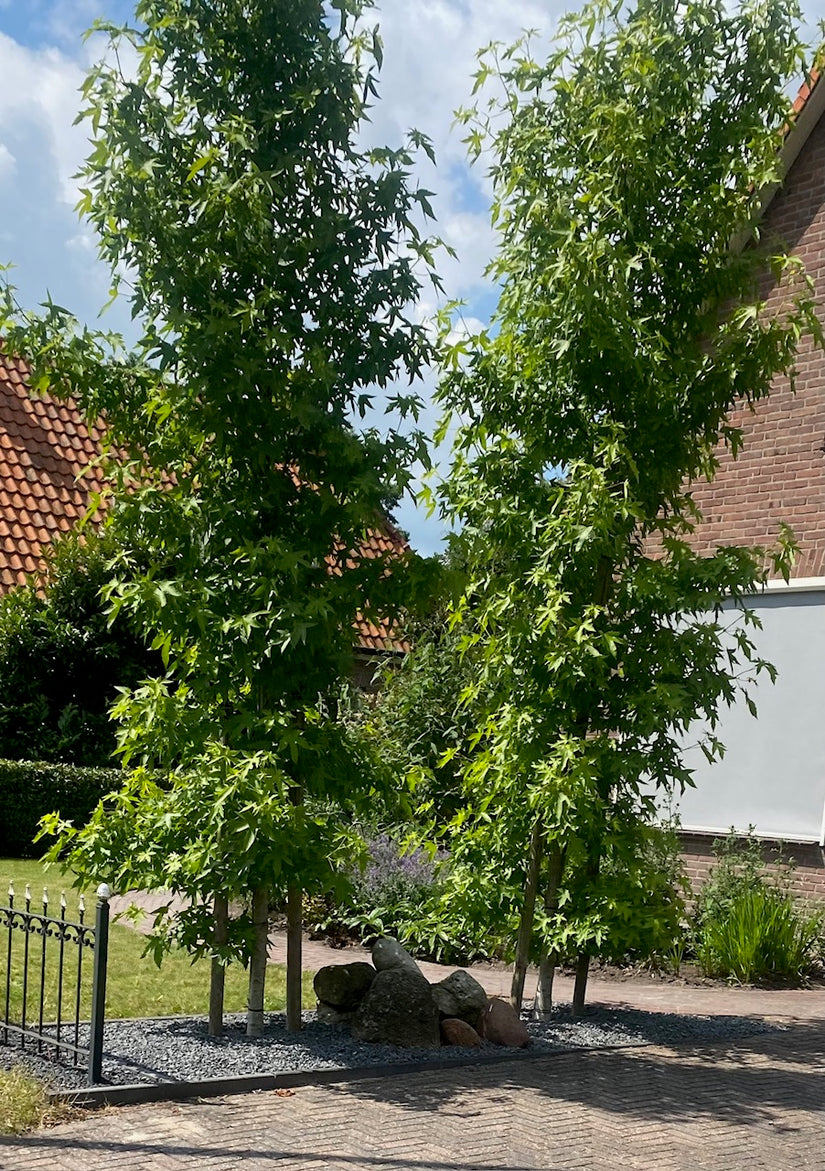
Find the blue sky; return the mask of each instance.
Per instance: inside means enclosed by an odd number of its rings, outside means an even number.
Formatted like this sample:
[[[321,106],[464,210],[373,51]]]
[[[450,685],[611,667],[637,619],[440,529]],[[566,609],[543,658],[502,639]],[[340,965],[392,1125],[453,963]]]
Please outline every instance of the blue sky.
[[[92,324],[108,297],[108,274],[97,261],[95,241],[73,211],[78,189],[73,178],[86,154],[86,130],[72,124],[79,105],[78,89],[89,65],[100,55],[100,41],[82,41],[82,35],[96,17],[119,22],[134,12],[130,0],[0,0],[0,263],[14,263],[11,277],[24,304],[34,306],[49,292],[55,300]],[[557,16],[572,5],[569,0],[386,0],[377,8],[385,47],[380,97],[367,132],[371,141],[398,144],[411,126],[426,132],[434,142],[439,164],[435,171],[423,160],[419,178],[436,196],[437,231],[458,251],[458,261],[446,260],[440,265],[448,297],[465,300],[467,318],[486,321],[495,298],[482,273],[494,247],[487,214],[488,196],[483,170],[467,168],[460,133],[452,128],[453,111],[468,100],[476,48],[493,40],[513,41],[526,26],[551,35]],[[409,531],[414,545],[426,554],[438,547],[442,534],[438,523],[408,501],[398,512],[398,521]],[[116,303],[104,318],[107,328],[130,330],[126,304]],[[804,0],[810,30],[825,14],[825,0]],[[425,317],[438,307],[425,296],[418,310]],[[434,423],[434,411],[428,411],[427,423]]]

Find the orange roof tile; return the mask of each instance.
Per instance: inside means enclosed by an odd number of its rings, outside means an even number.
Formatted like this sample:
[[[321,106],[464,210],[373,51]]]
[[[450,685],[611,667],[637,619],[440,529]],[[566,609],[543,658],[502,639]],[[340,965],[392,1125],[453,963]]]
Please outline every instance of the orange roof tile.
[[[814,67],[800,88],[793,104],[793,113],[796,117],[801,113],[819,82],[821,77],[821,72],[818,68]]]
[[[31,397],[26,384],[27,368],[21,360],[0,355],[0,534],[8,534],[0,546],[0,591],[4,592],[24,582],[27,576],[42,566],[43,551],[50,541],[50,534],[68,532],[86,513],[90,490],[100,491],[102,485],[100,474],[93,471],[79,483],[77,478],[100,451],[76,406],[72,402],[63,408],[50,396]]]
[[[86,513],[91,492],[100,492],[105,484],[99,470],[93,469],[81,479],[77,478],[100,453],[101,427],[86,422],[74,401],[59,402],[48,395],[32,397],[27,386],[28,369],[22,360],[0,354],[0,595],[25,582],[28,576],[42,569],[44,552],[53,537],[70,531]],[[403,653],[410,649],[393,624],[384,621],[377,625],[360,618],[356,624],[358,649],[368,653],[380,652]],[[372,558],[401,553],[407,548],[405,540],[388,521],[368,534],[361,551]]]

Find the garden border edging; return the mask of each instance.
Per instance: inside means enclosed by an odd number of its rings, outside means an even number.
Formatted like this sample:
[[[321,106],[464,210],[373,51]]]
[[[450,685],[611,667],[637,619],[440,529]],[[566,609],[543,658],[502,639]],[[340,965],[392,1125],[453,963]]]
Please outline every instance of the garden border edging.
[[[80,1089],[48,1091],[49,1100],[87,1109],[95,1109],[107,1106],[135,1105],[161,1101],[178,1101],[309,1086],[383,1079],[406,1074],[490,1065],[591,1051],[610,1051],[650,1047],[649,1041],[622,1044],[579,1047],[550,1052],[539,1048],[468,1058],[439,1058],[405,1063],[270,1074],[256,1074],[211,1078],[188,1082],[178,1081],[91,1086]]]

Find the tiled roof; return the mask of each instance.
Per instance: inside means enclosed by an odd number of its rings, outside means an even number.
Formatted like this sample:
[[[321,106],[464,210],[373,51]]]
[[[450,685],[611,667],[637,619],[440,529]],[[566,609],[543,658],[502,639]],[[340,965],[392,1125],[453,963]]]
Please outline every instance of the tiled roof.
[[[27,386],[28,371],[24,361],[0,354],[0,594],[6,593],[42,568],[44,552],[56,537],[69,531],[86,513],[92,492],[100,492],[104,484],[98,469],[89,466],[100,452],[101,428],[87,425],[78,407],[70,400],[58,401],[47,395],[32,397]],[[404,652],[410,648],[388,621],[376,625],[362,618],[356,623],[358,648],[366,652]],[[370,532],[362,550],[369,556],[378,557],[405,551],[406,541],[388,522]]]
[[[803,84],[802,84],[793,105],[793,114],[797,118],[807,104],[813,92],[816,88],[821,78],[821,72],[818,68],[813,68]]]
[[[91,492],[102,489],[101,477],[94,467],[80,480],[77,479],[100,451],[100,431],[87,425],[72,401],[59,402],[48,395],[33,398],[26,387],[27,369],[23,361],[0,355],[0,594],[22,583],[42,566],[42,553],[59,534],[68,532],[86,512]]]
[[[410,649],[409,643],[399,636],[399,632],[393,624],[381,619],[378,625],[361,617],[357,624],[359,639],[359,648],[367,652],[386,652],[407,653]],[[381,526],[370,531],[366,539],[361,546],[362,555],[378,558],[402,554],[408,547],[406,540],[390,523],[385,521]]]

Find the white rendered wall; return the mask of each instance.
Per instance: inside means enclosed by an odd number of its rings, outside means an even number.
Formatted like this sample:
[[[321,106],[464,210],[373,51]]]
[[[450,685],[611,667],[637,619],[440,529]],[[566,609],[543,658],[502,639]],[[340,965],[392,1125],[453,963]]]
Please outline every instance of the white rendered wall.
[[[687,761],[695,770],[696,786],[674,802],[684,830],[725,832],[732,826],[743,832],[753,825],[758,836],[800,841],[823,841],[825,802],[825,583],[817,581],[806,588],[778,586],[753,599],[748,606],[759,616],[763,628],[752,632],[760,655],[779,669],[775,685],[764,672],[752,692],[759,712],[754,720],[743,702],[723,711],[717,733],[727,750],[723,760],[710,766],[699,749],[690,748]]]

